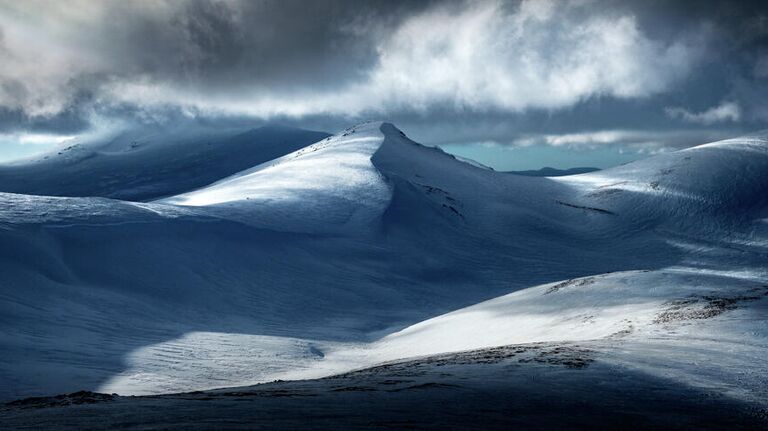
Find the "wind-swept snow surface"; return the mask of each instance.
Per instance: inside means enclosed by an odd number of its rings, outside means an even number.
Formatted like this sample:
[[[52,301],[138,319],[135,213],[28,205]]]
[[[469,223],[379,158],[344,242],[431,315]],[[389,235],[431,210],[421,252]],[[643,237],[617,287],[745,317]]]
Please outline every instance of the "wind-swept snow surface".
[[[146,204],[98,198],[58,198],[10,194],[0,194],[0,263],[3,275],[0,298],[0,397],[7,399],[87,389],[124,395],[168,393],[320,377],[362,369],[363,383],[344,385],[388,392],[372,376],[395,363],[448,364],[474,388],[501,375],[510,377],[495,394],[523,393],[548,398],[535,382],[552,371],[577,387],[622,376],[626,384],[640,389],[627,393],[658,407],[689,396],[702,397],[679,406],[683,418],[716,404],[711,423],[729,424],[725,406],[735,406],[754,422],[768,409],[768,370],[764,364],[768,346],[768,140],[761,135],[706,145],[588,174],[551,178],[508,175],[479,167],[413,142],[390,123],[366,123],[200,188]],[[439,381],[417,381],[410,386],[431,383],[401,400],[441,400],[448,386],[462,387],[460,376]],[[122,399],[94,407],[94,414],[123,415],[132,401]],[[177,398],[137,399],[140,405],[187,409]],[[610,384],[612,399],[585,398],[594,405],[628,409]],[[11,405],[0,416],[24,425],[36,423]],[[228,405],[233,397],[208,394],[214,406]],[[306,383],[322,393],[335,390],[322,380]],[[510,376],[507,368],[486,365],[501,362],[521,367]],[[670,425],[676,416],[673,409],[655,425]],[[287,401],[273,405],[276,410],[295,408]]]

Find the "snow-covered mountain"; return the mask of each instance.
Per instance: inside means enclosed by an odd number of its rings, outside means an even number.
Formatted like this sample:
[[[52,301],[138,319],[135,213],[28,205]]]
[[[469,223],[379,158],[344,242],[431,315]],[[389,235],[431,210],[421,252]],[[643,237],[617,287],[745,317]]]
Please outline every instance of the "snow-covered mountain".
[[[509,175],[466,163],[438,149],[420,146],[389,123],[366,123],[197,189],[145,203],[106,199],[0,194],[0,220],[0,335],[0,397],[7,399],[86,389],[128,395],[166,393],[253,384],[281,379],[316,378],[410,358],[541,342],[590,344],[590,363],[667,379],[679,385],[722,395],[765,411],[768,392],[768,370],[762,359],[768,352],[768,136],[758,135],[701,146],[591,173],[553,178]]]
[[[215,128],[191,124],[185,124],[172,127],[159,127],[131,128],[109,135],[68,142],[48,154],[0,166],[0,191],[40,195],[88,197],[96,196],[138,201],[147,200],[178,194],[209,184],[224,177],[299,149],[329,135],[322,133],[275,125],[265,126],[253,129]]]

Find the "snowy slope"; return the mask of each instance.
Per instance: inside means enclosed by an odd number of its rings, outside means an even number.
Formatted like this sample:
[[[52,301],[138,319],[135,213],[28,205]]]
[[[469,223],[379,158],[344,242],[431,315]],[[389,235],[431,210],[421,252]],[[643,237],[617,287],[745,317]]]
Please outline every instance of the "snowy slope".
[[[768,205],[768,176],[764,175],[768,167],[768,132],[759,134],[707,144],[638,161],[611,169],[580,175],[556,178],[556,181],[576,187],[581,194],[579,201],[587,205],[596,205],[632,217],[648,220],[657,220],[661,223],[680,220],[685,213],[706,215],[723,223],[733,222],[740,224],[753,218],[766,216]]]
[[[688,359],[705,348],[713,358],[730,350],[742,353],[712,368],[699,384],[735,390],[737,378],[727,368],[749,369],[751,382],[737,398],[748,402],[765,393],[766,370],[745,360],[765,353],[766,325],[761,287],[767,284],[768,217],[766,204],[767,140],[758,137],[699,147],[585,175],[550,178],[505,175],[465,163],[437,149],[416,145],[390,123],[368,123],[196,190],[150,203],[131,203],[99,198],[59,198],[0,194],[0,263],[4,274],[0,294],[0,397],[9,398],[86,389],[132,394],[159,393],[251,384],[279,379],[318,377],[403,358],[520,343],[623,339],[627,350],[606,351],[606,358],[627,365],[640,358],[648,373],[673,372],[684,385],[694,381]],[[666,329],[663,314],[683,317]],[[700,308],[708,318],[693,317]]]
[[[321,379],[274,382],[260,385],[154,397],[122,397],[81,393],[67,396],[21,400],[0,408],[0,418],[10,427],[53,427],[65,429],[92,429],[166,427],[173,429],[250,429],[259,425],[279,430],[301,428],[310,422],[315,429],[361,428],[476,429],[480,413],[484,429],[588,429],[595,426],[620,429],[764,429],[768,422],[766,416],[765,315],[768,310],[768,288],[722,276],[714,282],[677,269],[660,273],[636,272],[586,278],[534,288],[426,321],[366,347],[380,359],[394,353],[392,346],[399,345],[409,357]],[[198,361],[230,361],[231,349],[215,354],[207,342],[198,348]],[[586,337],[581,341],[502,344],[512,339]],[[662,292],[647,294],[649,284],[687,282],[679,291],[670,285]],[[450,349],[471,344],[495,346],[455,352]],[[351,346],[341,346],[330,356],[349,355]],[[640,298],[640,308],[620,299],[626,292],[632,300]],[[445,349],[449,352],[413,357],[414,353]],[[229,335],[227,341],[242,347],[243,338]],[[606,336],[606,323],[622,329]],[[686,295],[677,300],[660,301],[669,294]],[[620,321],[613,316],[620,308],[628,312]],[[706,291],[700,283],[709,281],[710,289],[704,297],[695,296]],[[533,323],[553,325],[537,328]]]
[[[325,137],[325,133],[278,126],[266,126],[250,130],[228,128],[220,129],[189,124],[180,124],[172,127],[151,127],[140,129],[129,129],[109,136],[69,142],[48,154],[39,157],[0,166],[0,191],[41,195],[70,196],[97,196],[131,200],[146,200],[181,193],[213,182],[254,165],[274,159]]]
[[[765,429],[766,421],[759,407],[732,399],[720,388],[707,389],[678,383],[663,376],[625,367],[611,358],[627,350],[627,344],[605,340],[574,343],[541,343],[507,346],[401,360],[324,379],[296,381],[278,381],[256,386],[149,397],[128,397],[82,392],[63,396],[21,400],[0,408],[0,419],[8,428],[102,429],[250,429],[303,429],[309,425],[316,430],[357,429],[476,429],[481,422],[483,429],[502,430],[516,429],[547,430],[551,429],[702,430]],[[708,351],[687,352],[687,359],[705,362]]]

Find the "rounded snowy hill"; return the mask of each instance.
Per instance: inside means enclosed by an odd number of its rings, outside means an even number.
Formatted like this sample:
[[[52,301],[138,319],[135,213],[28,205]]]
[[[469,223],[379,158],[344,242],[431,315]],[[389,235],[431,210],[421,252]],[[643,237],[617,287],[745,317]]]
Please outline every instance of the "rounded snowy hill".
[[[110,135],[71,141],[42,156],[0,166],[0,192],[8,192],[41,195],[90,197],[96,196],[137,201],[149,200],[185,192],[208,184],[259,163],[269,161],[328,136],[324,133],[273,125],[253,129],[217,128],[182,123],[174,126],[161,127],[131,128]]]
[[[246,385],[281,379],[315,378],[409,358],[533,343],[590,343],[591,362],[610,364],[612,372],[630,369],[708,391],[725,391],[736,401],[764,409],[768,372],[756,358],[767,353],[768,221],[768,140],[759,135],[663,154],[613,169],[556,178],[520,176],[494,172],[413,142],[392,124],[375,122],[354,126],[338,134],[200,187],[147,203],[103,199],[0,194],[0,263],[5,281],[0,287],[0,357],[1,397],[10,398],[87,389],[129,394],[153,394]],[[700,377],[689,364],[718,357]],[[749,384],[738,385],[742,376],[731,369],[748,369]]]
[[[739,138],[726,140],[652,157],[607,170],[580,175],[564,177],[556,180],[580,189],[584,204],[600,206],[635,217],[663,221],[688,212],[715,217],[726,223],[728,220],[741,222],[752,217],[765,216],[768,205],[768,178],[765,174],[768,170],[768,131]]]

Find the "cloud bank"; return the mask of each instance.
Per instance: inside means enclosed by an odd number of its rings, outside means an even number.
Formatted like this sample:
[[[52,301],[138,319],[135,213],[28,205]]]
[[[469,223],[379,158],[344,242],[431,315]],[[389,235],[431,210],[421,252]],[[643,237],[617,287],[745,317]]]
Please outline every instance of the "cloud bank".
[[[321,0],[309,2],[293,0],[233,1],[203,0],[92,1],[0,0],[0,134],[15,132],[77,134],[108,118],[157,123],[178,118],[243,118],[258,121],[291,121],[328,129],[362,118],[404,119],[413,123],[454,124],[459,116],[467,127],[492,120],[495,132],[547,135],[610,136],[612,131],[685,128],[723,124],[758,123],[768,118],[764,98],[749,96],[766,84],[765,9],[722,1],[702,1],[694,12],[682,2],[602,2],[587,0],[463,0],[434,2]],[[480,130],[470,140],[490,139],[492,134]]]
[[[615,11],[601,11],[588,2],[525,1],[516,4],[499,1],[472,1],[444,4],[399,14],[382,6],[373,8],[366,14],[324,12],[333,24],[306,29],[289,19],[293,4],[238,2],[90,2],[81,0],[75,4],[36,1],[5,3],[0,19],[2,52],[7,61],[0,72],[0,106],[30,117],[52,117],[82,103],[90,109],[129,104],[143,109],[172,105],[192,112],[242,114],[258,116],[326,114],[355,115],[365,112],[384,115],[394,110],[426,110],[439,105],[458,109],[519,111],[531,108],[557,109],[570,106],[596,95],[623,98],[646,97],[663,91],[687,73],[703,52],[701,35],[664,41],[651,40],[639,27],[634,16]]]

